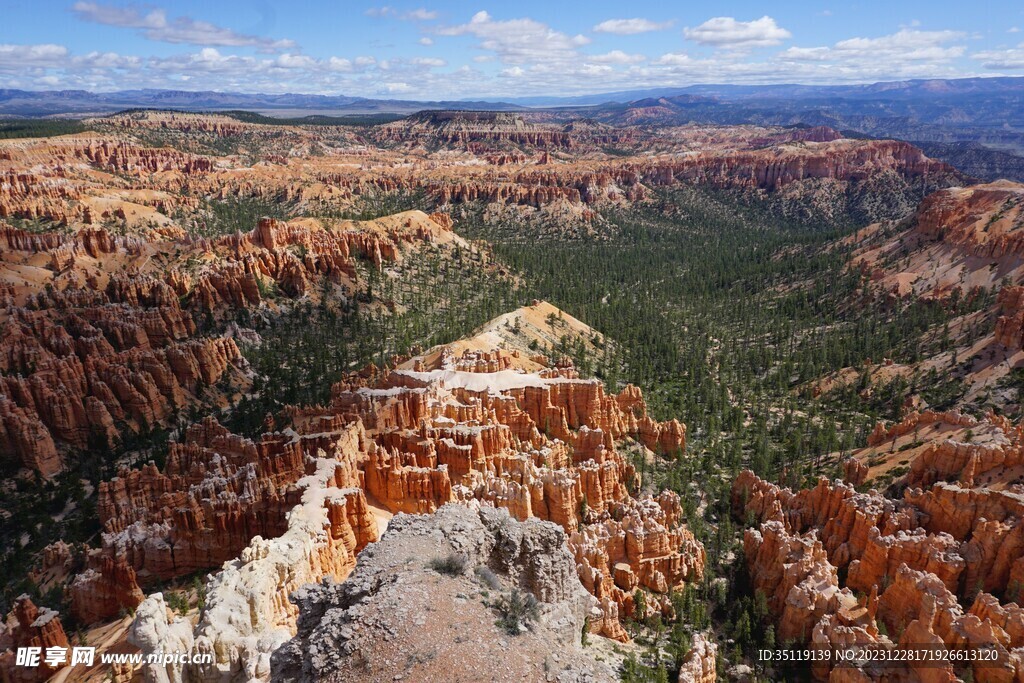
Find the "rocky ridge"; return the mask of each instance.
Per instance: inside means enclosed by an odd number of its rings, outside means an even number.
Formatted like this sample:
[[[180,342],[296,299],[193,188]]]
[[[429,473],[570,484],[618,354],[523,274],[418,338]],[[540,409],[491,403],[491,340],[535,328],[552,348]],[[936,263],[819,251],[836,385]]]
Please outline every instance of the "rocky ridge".
[[[510,113],[464,112],[428,112],[358,134],[347,128],[253,125],[218,115],[140,112],[93,120],[97,132],[36,141],[0,142],[0,216],[51,221],[76,228],[114,222],[132,231],[174,233],[183,230],[177,213],[195,214],[204,199],[254,198],[291,205],[301,212],[342,211],[386,195],[421,193],[430,204],[448,210],[461,205],[485,209],[483,216],[499,220],[510,211],[531,222],[559,219],[574,224],[599,222],[597,209],[639,203],[659,188],[692,183],[745,192],[777,194],[782,203],[814,205],[815,213],[855,209],[890,217],[921,197],[927,189],[960,183],[960,174],[904,142],[845,139],[827,128],[804,131],[765,127],[689,126],[659,129],[614,127],[584,120],[557,123]],[[860,195],[863,186],[890,196],[890,206],[869,208]],[[235,154],[211,153],[225,140],[237,141]]]
[[[1024,218],[1019,208],[1024,192],[1024,185],[1008,181],[998,181],[987,184],[949,188],[935,192],[922,201],[908,227],[881,241],[867,238],[854,262],[869,275],[875,284],[900,296],[923,296],[943,299],[958,291],[964,297],[973,289],[994,287],[1005,279],[1016,281],[1021,277],[1018,260],[1024,245],[1019,234]]]
[[[580,643],[588,616],[599,611],[596,599],[584,590],[577,577],[572,556],[565,549],[565,534],[557,525],[532,519],[520,523],[496,508],[445,505],[432,515],[395,516],[382,539],[362,553],[357,568],[343,584],[328,582],[305,587],[292,595],[300,611],[297,636],[272,654],[272,680],[343,681],[356,676],[368,681],[453,679],[457,680],[616,681],[615,668],[597,661]],[[501,614],[501,598],[516,590],[536,601],[535,614],[509,626],[519,633],[513,636],[495,622]],[[456,563],[453,569],[435,570],[448,560]]]

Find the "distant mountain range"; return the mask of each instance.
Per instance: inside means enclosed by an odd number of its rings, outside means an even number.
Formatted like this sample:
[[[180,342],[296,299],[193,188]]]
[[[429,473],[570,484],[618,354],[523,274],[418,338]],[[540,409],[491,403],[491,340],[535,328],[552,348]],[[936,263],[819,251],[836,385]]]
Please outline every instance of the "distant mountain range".
[[[147,89],[96,93],[82,90],[32,91],[0,89],[0,116],[32,117],[105,114],[132,108],[155,108],[211,111],[234,110],[246,110],[290,116],[297,114],[324,114],[411,113],[425,109],[467,109],[512,110],[523,109],[523,106],[499,102],[378,100],[341,95],[333,96],[288,93],[279,95],[220,92]]]
[[[653,88],[603,93],[569,97],[545,97],[503,98],[505,102],[535,107],[596,105],[611,102],[623,103],[642,99],[672,97],[683,95],[703,96],[728,101],[767,99],[798,99],[802,100],[819,98],[870,99],[911,99],[925,97],[1006,94],[1024,92],[1024,77],[995,77],[991,78],[924,79],[851,85],[809,85],[791,84],[757,85],[704,84],[673,88]]]
[[[954,157],[964,171],[983,179],[1001,176],[1024,178],[1024,77],[995,78],[927,79],[857,85],[696,85],[678,88],[652,88],[567,97],[536,96],[500,100],[418,101],[301,94],[258,94],[146,89],[99,93],[77,90],[53,91],[0,90],[0,117],[78,117],[109,113],[132,108],[154,108],[211,111],[244,110],[276,117],[327,116],[355,116],[369,114],[409,114],[424,110],[544,111],[547,116],[573,118],[584,117],[612,125],[660,126],[693,123],[828,126],[847,133],[906,140],[924,145],[935,155]]]
[[[756,108],[760,106],[787,110],[826,107],[867,112],[912,115],[924,103],[940,107],[949,107],[960,101],[974,105],[980,100],[1008,100],[1019,104],[1024,93],[1024,77],[910,80],[859,85],[699,85],[631,90],[566,97],[538,96],[489,100],[428,101],[375,99],[341,95],[331,96],[294,93],[275,94],[143,89],[97,93],[81,90],[39,91],[0,89],[0,116],[46,116],[117,111],[127,108],[174,108],[208,110],[248,109],[255,111],[277,111],[357,114],[375,112],[404,113],[426,109],[476,109],[504,111],[530,108],[603,107],[656,99],[666,99],[679,103]]]

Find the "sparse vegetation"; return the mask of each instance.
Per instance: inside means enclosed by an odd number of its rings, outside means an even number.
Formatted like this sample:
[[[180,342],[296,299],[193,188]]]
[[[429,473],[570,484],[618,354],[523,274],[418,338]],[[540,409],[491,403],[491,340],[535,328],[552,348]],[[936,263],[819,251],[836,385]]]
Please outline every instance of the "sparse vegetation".
[[[510,635],[516,636],[529,629],[529,624],[539,618],[539,606],[536,597],[531,593],[515,589],[499,597],[494,606],[500,616],[496,623]]]
[[[456,553],[451,553],[442,557],[433,559],[427,564],[431,569],[437,573],[449,576],[460,576],[465,573],[467,562],[466,556]]]
[[[168,607],[179,614],[185,614],[190,610],[189,601],[187,595],[181,592],[173,591],[166,591],[164,594],[164,600]]]
[[[496,590],[500,588],[501,585],[500,580],[494,572],[489,568],[485,566],[479,566],[474,569],[474,573],[485,586],[492,590]]]

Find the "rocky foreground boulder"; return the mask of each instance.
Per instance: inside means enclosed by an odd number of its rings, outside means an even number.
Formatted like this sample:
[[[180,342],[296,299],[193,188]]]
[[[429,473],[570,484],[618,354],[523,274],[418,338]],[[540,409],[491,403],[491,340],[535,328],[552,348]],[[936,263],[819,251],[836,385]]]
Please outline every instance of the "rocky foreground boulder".
[[[600,617],[596,599],[582,587],[572,556],[566,548],[564,531],[553,523],[532,519],[520,523],[499,508],[446,505],[432,515],[397,515],[380,541],[364,550],[354,571],[343,584],[327,580],[295,590],[291,599],[299,607],[298,634],[271,655],[272,680],[277,681],[469,681],[492,680],[525,681],[617,681],[614,666],[600,661],[580,643],[590,617]]]

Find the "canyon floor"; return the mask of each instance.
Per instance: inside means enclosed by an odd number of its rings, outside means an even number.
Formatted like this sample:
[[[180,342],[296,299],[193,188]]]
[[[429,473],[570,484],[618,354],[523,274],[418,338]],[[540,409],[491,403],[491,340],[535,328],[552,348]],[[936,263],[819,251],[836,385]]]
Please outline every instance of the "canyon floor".
[[[561,681],[868,680],[1016,680],[1024,677],[1024,615],[1017,603],[1024,580],[1024,427],[1020,426],[1024,385],[1024,185],[980,182],[903,141],[850,137],[826,127],[607,124],[566,113],[425,112],[375,125],[280,125],[224,114],[134,111],[84,121],[76,134],[0,140],[0,537],[4,571],[0,668],[10,681],[511,680]],[[763,661],[758,651],[783,647],[996,651],[995,663],[808,664]],[[17,647],[77,647],[108,653],[189,652],[189,663],[17,666]]]

